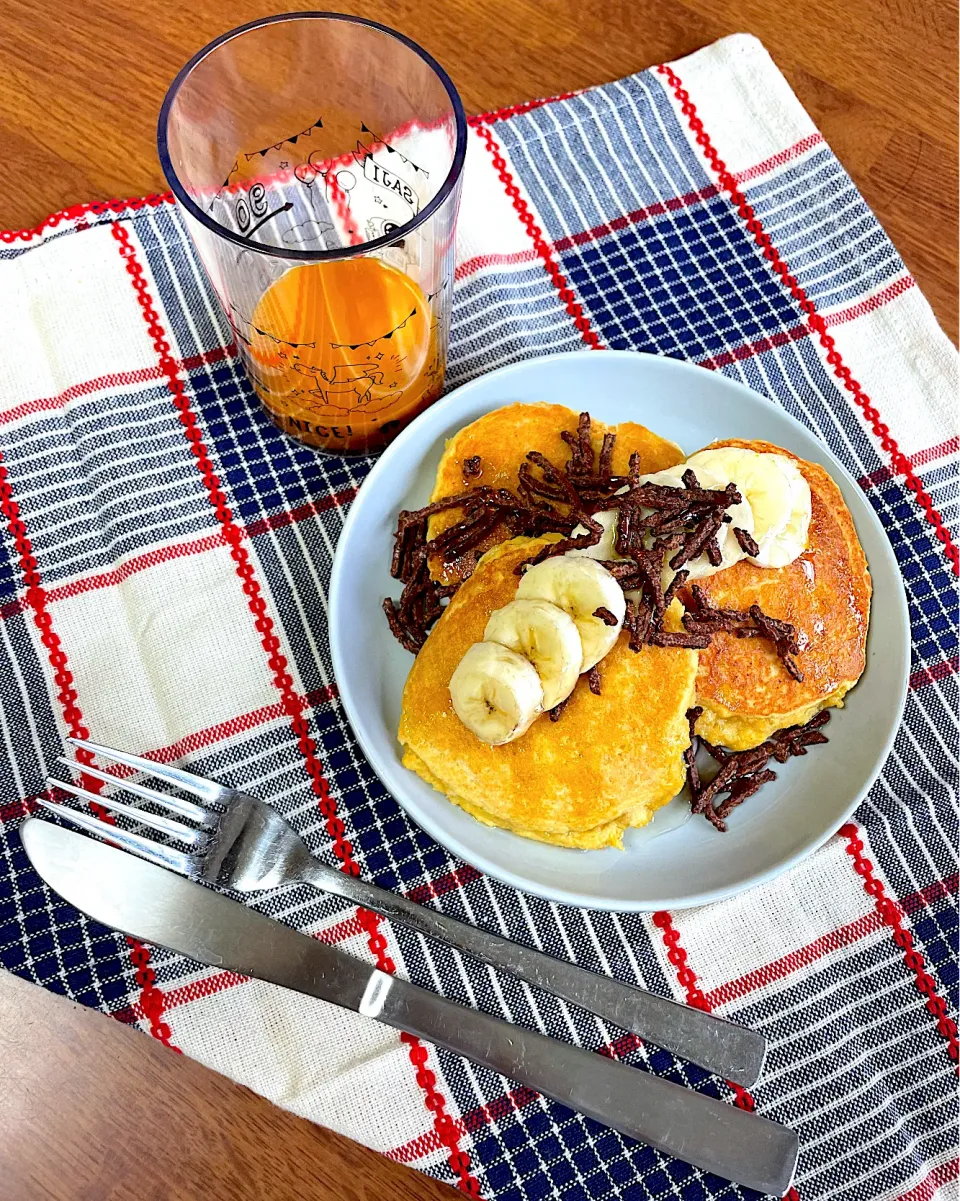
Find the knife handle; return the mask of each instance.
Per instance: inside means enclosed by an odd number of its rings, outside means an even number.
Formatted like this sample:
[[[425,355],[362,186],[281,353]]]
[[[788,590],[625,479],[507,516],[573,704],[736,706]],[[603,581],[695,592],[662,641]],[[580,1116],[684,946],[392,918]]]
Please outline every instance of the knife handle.
[[[496,968],[500,968],[533,985],[596,1014],[606,1020],[748,1089],[759,1077],[767,1042],[759,1033],[625,983],[588,970],[446,916],[395,893],[312,860],[303,872],[302,880],[328,893],[332,892],[376,912],[420,934],[437,939]]]
[[[628,1136],[736,1183],[780,1197],[790,1187],[800,1149],[797,1135],[786,1127],[639,1070],[456,1004],[402,980],[374,972],[358,1011],[389,1025],[412,1033],[529,1087]]]

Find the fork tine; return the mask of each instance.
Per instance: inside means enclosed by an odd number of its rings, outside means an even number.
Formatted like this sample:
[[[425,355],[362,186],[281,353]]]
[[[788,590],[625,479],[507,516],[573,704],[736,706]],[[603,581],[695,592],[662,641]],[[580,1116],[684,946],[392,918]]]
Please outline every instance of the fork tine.
[[[98,804],[118,814],[129,818],[194,847],[205,841],[208,836],[207,832],[133,806],[128,805],[111,796],[98,795],[74,784],[52,778],[47,778],[47,788],[58,788],[74,797]]]
[[[92,776],[125,791],[132,793],[193,821],[206,822],[212,817],[218,816],[217,812],[206,809],[180,797],[156,791],[136,782],[120,778],[96,767],[85,765],[62,756],[56,760],[74,771]],[[101,796],[96,799],[109,806],[107,801]]]
[[[68,736],[67,741],[100,757],[118,762],[137,770],[151,774],[176,785],[197,796],[215,803],[228,790],[218,784],[181,769],[162,764],[87,740]]]
[[[103,838],[159,866],[167,868],[187,877],[195,878],[198,874],[193,858],[186,854],[172,850],[150,840],[111,825],[93,816],[73,809],[67,806],[52,803],[42,798],[36,798],[39,806],[88,832]]]

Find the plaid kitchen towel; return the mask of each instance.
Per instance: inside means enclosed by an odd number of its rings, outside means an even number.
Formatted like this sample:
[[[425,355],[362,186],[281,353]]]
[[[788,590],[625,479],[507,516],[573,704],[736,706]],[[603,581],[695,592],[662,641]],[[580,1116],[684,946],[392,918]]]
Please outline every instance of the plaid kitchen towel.
[[[456,1000],[565,1038],[794,1126],[803,1143],[795,1199],[956,1198],[957,775],[956,696],[957,449],[955,354],[897,253],[758,41],[737,35],[676,63],[559,100],[524,104],[472,120],[460,228],[449,384],[523,357],[559,350],[629,348],[691,360],[767,395],[818,433],[857,479],[886,527],[908,587],[914,655],[906,717],[885,771],[855,817],[817,853],[776,881],[702,910],[646,915],[584,912],[521,895],[451,857],[406,818],[366,765],[339,707],[327,642],[324,593],[343,516],[370,463],[321,457],[280,435],[262,414],[170,197],[74,207],[29,230],[5,233],[0,248],[0,720],[0,963],[9,970],[137,1026],[285,1106],[490,1201],[748,1197],[747,1192],[626,1139],[472,1064],[336,1008],[140,946],[85,919],[45,889],[27,864],[16,830],[70,732],[190,767],[270,799],[322,857],[463,919],[762,1029],[773,1046],[761,1085],[751,1096],[513,980],[303,888],[262,898],[263,910]]]

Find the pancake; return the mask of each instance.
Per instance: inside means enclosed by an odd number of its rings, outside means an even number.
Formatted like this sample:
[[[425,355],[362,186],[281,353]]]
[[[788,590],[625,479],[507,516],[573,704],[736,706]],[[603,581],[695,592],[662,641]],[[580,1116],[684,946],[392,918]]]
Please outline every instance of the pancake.
[[[468,646],[481,640],[490,613],[514,600],[518,581],[514,568],[556,535],[538,539],[512,538],[484,555],[472,576],[458,590],[417,656],[405,685],[398,737],[404,749],[403,763],[480,821],[541,841],[585,849],[620,845],[624,828],[643,825],[683,787],[682,751],[690,744],[685,713],[692,703],[698,652],[646,646],[637,654],[629,650],[625,634],[600,664],[602,695],[591,694],[582,676],[559,722],[542,715],[522,737],[501,746],[485,745],[455,715],[447,685]],[[679,606],[669,615],[671,628],[679,628]]]
[[[794,657],[805,678],[800,683],[790,676],[766,639],[739,639],[732,633],[717,633],[710,647],[700,652],[695,702],[704,708],[695,731],[713,743],[737,750],[753,748],[779,729],[806,722],[823,708],[842,707],[844,695],[857,683],[865,667],[866,642],[872,586],[867,563],[851,517],[837,485],[821,466],[802,460],[767,442],[727,440],[714,443],[785,455],[794,460],[811,488],[812,512],[807,549],[792,563],[778,569],[758,568],[746,560],[699,582],[714,606],[744,610],[756,602],[766,615],[790,622],[796,629],[802,650]]]
[[[544,403],[514,403],[493,411],[460,430],[447,444],[438,467],[431,502],[480,485],[516,489],[519,469],[529,451],[537,450],[559,467],[567,463],[571,449],[560,437],[562,430],[577,431],[578,414],[564,406]],[[613,474],[626,474],[631,453],[639,452],[641,473],[652,473],[680,463],[685,456],[677,445],[662,438],[640,424],[627,422],[611,427],[593,419],[591,429],[594,451],[598,456],[605,431],[618,433],[612,460]],[[461,559],[444,565],[436,558],[430,562],[432,575],[446,584],[467,578],[482,553],[511,536],[505,527],[499,526]],[[428,537],[432,538],[461,519],[460,509],[435,514],[428,523]],[[476,456],[480,458],[480,475],[465,480],[463,462]]]

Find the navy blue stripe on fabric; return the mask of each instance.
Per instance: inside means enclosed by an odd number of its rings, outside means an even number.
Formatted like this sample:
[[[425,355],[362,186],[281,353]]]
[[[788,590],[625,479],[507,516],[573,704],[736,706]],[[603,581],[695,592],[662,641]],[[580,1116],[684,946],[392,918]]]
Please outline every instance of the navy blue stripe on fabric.
[[[83,1004],[106,1010],[114,1008],[134,990],[134,973],[122,936],[88,920],[53,894],[41,881],[27,859],[18,833],[24,801],[43,792],[48,766],[63,751],[60,730],[54,713],[31,610],[0,617],[0,725],[6,752],[0,759],[0,967]],[[0,552],[5,563],[14,564],[16,554],[5,521],[0,529]],[[9,469],[9,440],[4,446],[6,464]]]
[[[559,262],[589,316],[606,343],[613,348],[639,350],[697,361],[709,359],[769,335],[793,329],[800,324],[800,312],[771,276],[725,199],[718,198],[634,225],[600,239],[560,253]],[[766,299],[760,311],[750,300]]]
[[[956,891],[951,894],[943,896],[912,916],[911,929],[917,948],[923,954],[927,968],[937,982],[938,992],[945,998],[950,1012],[956,1021],[960,1007],[960,968],[957,963],[960,956],[960,913],[958,909]]]
[[[148,212],[137,220],[136,230],[156,285],[156,290],[164,311],[165,325],[176,341],[175,357],[182,360],[232,343],[233,335],[222,309],[201,266],[193,245],[184,235],[182,219],[174,206],[166,205]]]
[[[857,415],[845,401],[834,379],[826,370],[811,339],[803,339],[794,343],[766,351],[721,368],[722,373],[774,400],[821,439],[856,479],[880,468],[881,459]]]
[[[271,581],[271,593],[276,611],[292,652],[303,691],[307,693],[326,686],[333,680],[327,625],[327,597],[332,556],[345,516],[344,509],[334,508],[327,512],[255,537],[250,547],[263,575]]]
[[[15,561],[13,548],[7,544],[7,539],[0,539],[0,604],[16,596],[21,580],[21,573]]]
[[[958,694],[956,674],[920,691],[908,693],[904,718],[897,732],[894,750],[886,762],[881,776],[857,811],[857,818],[876,840],[882,868],[898,881],[899,895],[917,891],[932,881],[946,877],[956,866],[956,819],[955,794],[957,770],[956,720]],[[888,838],[901,854],[911,854],[924,868],[908,875],[895,872],[891,854],[885,857],[883,851]]]
[[[46,684],[46,673],[39,657],[39,639],[34,627],[32,611],[28,609],[0,618],[0,725],[7,753],[0,758],[0,807],[13,805],[44,792],[48,764],[61,750],[59,731]],[[6,541],[6,530],[0,544]],[[4,882],[0,876],[0,890]]]
[[[244,524],[316,502],[326,502],[330,495],[358,487],[373,461],[361,458],[350,460],[325,455],[286,436],[271,423],[237,361],[194,369],[188,374],[187,391],[206,436],[208,451],[228,494],[234,516]]]
[[[948,1115],[957,1103],[949,1072],[941,1070],[945,1049],[902,962],[888,954],[889,931],[884,930],[810,971],[794,976],[790,985],[763,999],[730,1008],[734,1019],[764,1032],[772,1044],[764,1075],[755,1092],[759,1110],[796,1128],[802,1139],[797,1188],[801,1195],[845,1201],[850,1183],[874,1178],[874,1186],[861,1195],[876,1198],[911,1177],[926,1156],[948,1149],[952,1134]]]
[[[767,178],[747,185],[745,194],[792,273],[819,308],[831,308],[871,292],[906,272],[905,266],[872,213],[835,157],[824,148]]]
[[[12,973],[87,1006],[111,1011],[135,992],[134,973],[122,935],[91,921],[50,891],[31,867],[17,833],[20,822],[0,825],[0,864],[4,870],[0,893],[0,966]]]
[[[866,494],[884,526],[902,572],[906,588],[913,643],[913,670],[937,663],[956,655],[958,651],[957,625],[960,614],[960,598],[932,526],[922,518],[898,479],[891,479],[867,490]]]
[[[451,338],[446,384],[449,389],[483,372],[530,355],[584,349],[581,337],[540,262],[531,266],[509,271],[484,270],[456,286],[453,296]]]
[[[549,242],[593,228],[619,215],[708,186],[711,182],[690,148],[662,88],[648,89],[641,75],[593,90],[589,95],[556,105],[544,106],[496,126],[496,136],[509,155],[510,162],[541,217]],[[680,170],[696,182],[679,192],[674,189],[673,177]],[[633,150],[629,156],[618,153],[628,141]],[[604,140],[610,130],[611,142]]]
[[[0,760],[0,809],[10,816],[0,822],[0,967],[87,1005],[111,1010],[133,991],[133,972],[122,936],[89,921],[47,889],[26,859],[18,834],[21,822],[12,816],[24,800],[44,792],[47,767],[63,749],[32,632],[32,614],[17,613],[0,620],[0,725],[8,751]]]
[[[529,1198],[642,1201],[666,1198],[715,1197],[724,1201],[759,1199],[759,1195],[725,1182],[677,1160],[668,1159],[649,1147],[637,1144],[557,1104],[521,1092],[519,1108],[507,1110],[501,1100],[510,1084],[482,1069],[463,1070],[462,1063],[442,1050],[437,1053],[445,1076],[455,1096],[479,1091],[496,1113],[505,1112],[503,1118],[477,1125],[473,1133],[473,1150],[496,1197],[510,1201],[525,1201]]]
[[[924,488],[930,496],[934,508],[939,512],[944,523],[956,536],[960,534],[960,463],[955,459],[944,464],[921,471],[920,476]]]
[[[0,446],[46,585],[77,574],[102,570],[146,547],[212,530],[216,524],[205,498],[198,472],[183,451],[183,432],[165,386],[160,384],[117,393],[108,390],[60,410],[36,415],[33,420],[3,426]]]

